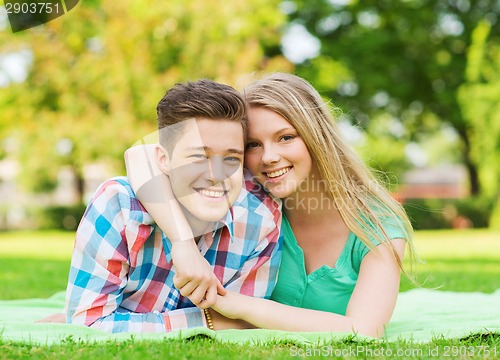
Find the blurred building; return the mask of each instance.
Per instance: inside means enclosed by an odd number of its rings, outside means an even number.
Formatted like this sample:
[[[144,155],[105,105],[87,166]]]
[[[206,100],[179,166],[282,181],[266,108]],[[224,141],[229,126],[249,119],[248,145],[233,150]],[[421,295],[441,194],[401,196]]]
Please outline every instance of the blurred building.
[[[58,206],[62,207],[67,206],[73,206],[78,204],[79,198],[76,185],[76,179],[71,167],[61,167],[58,174],[58,184],[54,192],[48,193],[30,193],[23,189],[18,182],[17,178],[20,168],[20,164],[14,160],[5,159],[0,161],[0,230],[25,229],[37,227],[38,223],[36,218],[37,212],[44,208]],[[93,194],[100,183],[111,176],[108,169],[103,164],[91,164],[85,167],[84,176],[85,189],[84,190],[84,201],[87,202]],[[80,220],[78,219],[73,219],[72,222]]]
[[[448,164],[432,167],[416,168],[405,173],[402,183],[395,195],[401,202],[407,199],[460,199],[468,196],[467,177],[466,169],[461,165]]]

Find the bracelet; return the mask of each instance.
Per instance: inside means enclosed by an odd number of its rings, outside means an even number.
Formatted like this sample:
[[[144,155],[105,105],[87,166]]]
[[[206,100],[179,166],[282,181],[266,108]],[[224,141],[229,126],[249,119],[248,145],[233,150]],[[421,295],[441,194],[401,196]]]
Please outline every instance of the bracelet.
[[[204,309],[203,309],[207,324],[207,325],[210,330],[214,330],[214,328],[212,318],[208,309],[206,308]]]

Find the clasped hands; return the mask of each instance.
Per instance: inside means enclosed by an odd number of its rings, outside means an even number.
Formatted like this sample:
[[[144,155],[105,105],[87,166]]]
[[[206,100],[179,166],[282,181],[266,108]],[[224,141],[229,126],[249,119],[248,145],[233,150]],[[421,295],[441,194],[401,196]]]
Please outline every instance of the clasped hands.
[[[199,250],[194,241],[190,240],[187,240],[173,243],[171,252],[173,263],[176,268],[176,273],[173,280],[176,288],[195,305],[200,309],[211,308],[218,313],[229,319],[233,319],[237,318],[238,300],[238,293],[226,290],[215,275],[212,268],[204,257],[200,254]],[[212,313],[215,320],[221,321],[221,318]]]
[[[214,306],[217,300],[217,294],[224,296],[227,292],[215,275],[212,268],[205,258],[200,253],[198,248],[193,240],[185,240],[181,241],[173,242],[171,252],[172,260],[176,270],[176,273],[173,279],[175,287],[180,291],[181,295],[188,298],[193,304],[202,309],[208,308]]]

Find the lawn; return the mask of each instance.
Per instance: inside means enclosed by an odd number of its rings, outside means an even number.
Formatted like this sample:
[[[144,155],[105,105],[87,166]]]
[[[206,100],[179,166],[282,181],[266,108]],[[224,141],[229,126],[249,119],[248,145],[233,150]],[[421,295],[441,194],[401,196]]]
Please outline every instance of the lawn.
[[[471,347],[490,351],[489,357],[484,350],[479,358],[493,358],[492,348],[500,355],[500,335],[474,336],[459,340],[436,339],[429,343],[423,344],[404,342],[395,343],[373,342],[350,343],[349,340],[324,345],[313,349],[298,347],[293,344],[276,342],[256,345],[242,345],[226,344],[202,337],[180,341],[143,341],[131,340],[123,342],[93,343],[82,343],[69,338],[61,345],[43,346],[2,341],[0,336],[0,359],[23,357],[88,359],[97,357],[110,358],[198,358],[202,353],[204,359],[221,358],[253,358],[288,358],[292,356],[331,356],[342,355],[346,358],[374,355],[380,358],[386,358],[389,350],[393,355],[404,349],[404,358],[470,358],[464,349]],[[491,293],[500,287],[500,234],[484,230],[469,230],[457,231],[444,230],[440,231],[421,231],[416,234],[415,243],[422,262],[417,264],[416,272],[423,287],[454,291],[477,291]],[[0,299],[45,298],[65,288],[73,242],[74,233],[50,231],[46,232],[0,232]],[[414,286],[406,279],[402,279],[401,291],[406,291]],[[362,349],[363,353],[353,353],[352,348]]]
[[[416,233],[415,242],[417,253],[421,260],[416,266],[417,278],[426,288],[438,288],[442,290],[471,292],[476,291],[490,293],[500,288],[500,234],[481,229],[455,231],[451,230],[427,231],[420,231]],[[411,283],[403,277],[400,291],[404,291],[412,287]]]

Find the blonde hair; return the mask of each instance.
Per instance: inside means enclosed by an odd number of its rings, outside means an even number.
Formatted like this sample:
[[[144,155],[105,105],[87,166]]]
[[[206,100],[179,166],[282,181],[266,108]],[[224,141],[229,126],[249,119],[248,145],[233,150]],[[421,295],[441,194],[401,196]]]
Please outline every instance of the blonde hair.
[[[346,226],[372,250],[375,246],[370,239],[374,239],[389,246],[402,270],[402,264],[393,247],[388,234],[384,228],[384,224],[400,228],[409,246],[412,259],[414,252],[412,238],[413,230],[410,222],[403,208],[380,183],[351,147],[343,138],[332,114],[332,108],[324,102],[318,92],[305,80],[295,75],[284,73],[274,73],[254,82],[245,88],[244,97],[248,107],[262,107],[277,113],[287,120],[296,130],[305,143],[318,168],[323,181],[327,186],[327,191],[333,200]]]

